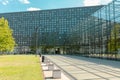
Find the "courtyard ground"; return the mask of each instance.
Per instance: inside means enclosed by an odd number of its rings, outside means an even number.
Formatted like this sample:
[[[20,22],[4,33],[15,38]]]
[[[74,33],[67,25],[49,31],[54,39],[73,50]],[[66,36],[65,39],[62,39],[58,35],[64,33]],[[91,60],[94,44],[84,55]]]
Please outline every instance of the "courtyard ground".
[[[46,57],[52,62],[58,66],[65,72],[69,74],[70,76],[74,78],[74,79],[71,80],[120,80],[120,63],[119,61],[115,61],[102,59],[91,58],[85,57],[66,55],[45,55],[45,57]]]

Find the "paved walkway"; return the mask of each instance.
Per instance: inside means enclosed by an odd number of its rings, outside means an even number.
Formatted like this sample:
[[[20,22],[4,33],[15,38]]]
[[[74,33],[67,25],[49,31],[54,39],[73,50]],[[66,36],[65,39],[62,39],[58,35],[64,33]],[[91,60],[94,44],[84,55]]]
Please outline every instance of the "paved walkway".
[[[70,80],[61,70],[61,78],[60,79],[56,79],[52,78],[53,74],[52,76],[53,71],[52,70],[48,70],[48,65],[47,67],[45,63],[42,63],[42,67],[45,79],[46,80]],[[55,69],[59,69],[59,68],[54,65]]]
[[[52,55],[44,55],[56,64],[66,72],[70,75],[76,79],[74,80],[120,80],[120,62],[116,61],[104,60],[100,59],[90,58],[75,56],[68,56]]]
[[[49,61],[50,62],[43,62],[41,60],[43,59],[40,58],[41,63],[42,62],[41,65],[42,65],[42,69],[44,74],[44,80],[71,80],[71,79],[68,75],[67,77],[68,74],[67,74],[62,70],[54,64],[53,63]],[[54,78],[53,75],[53,70],[59,70],[57,71],[61,70],[60,71],[58,75],[61,77],[59,78]],[[49,65],[53,65],[52,66],[48,68]],[[72,79],[72,80],[73,80],[74,79]]]

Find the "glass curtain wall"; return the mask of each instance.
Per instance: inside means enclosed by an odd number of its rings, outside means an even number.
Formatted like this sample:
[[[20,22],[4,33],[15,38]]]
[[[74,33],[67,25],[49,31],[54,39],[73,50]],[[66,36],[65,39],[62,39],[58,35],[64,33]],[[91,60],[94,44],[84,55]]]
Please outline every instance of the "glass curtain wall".
[[[76,29],[73,30],[73,36],[71,38],[77,37],[73,42],[73,43],[77,42],[75,43],[79,44],[79,53],[85,56],[99,57],[101,58],[105,57],[114,59],[119,58],[120,50],[120,0],[115,0],[113,1],[107,5],[106,5],[97,11],[93,13],[93,14],[86,18],[78,24]],[[80,35],[77,35],[78,34]]]

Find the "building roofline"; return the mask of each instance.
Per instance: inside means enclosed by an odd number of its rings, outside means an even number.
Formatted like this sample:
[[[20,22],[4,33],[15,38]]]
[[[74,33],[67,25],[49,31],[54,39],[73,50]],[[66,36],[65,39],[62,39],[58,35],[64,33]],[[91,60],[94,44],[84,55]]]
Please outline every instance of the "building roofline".
[[[73,7],[61,8],[51,9],[47,9],[34,11],[24,11],[12,12],[6,12],[0,13],[0,14],[4,14],[17,13],[22,13],[25,12],[23,13],[27,12],[25,13],[29,12],[33,12],[44,11],[48,11],[57,10],[68,9],[81,8],[86,8],[93,7],[102,6],[106,6],[104,5],[98,5],[94,6],[89,6],[77,7]]]

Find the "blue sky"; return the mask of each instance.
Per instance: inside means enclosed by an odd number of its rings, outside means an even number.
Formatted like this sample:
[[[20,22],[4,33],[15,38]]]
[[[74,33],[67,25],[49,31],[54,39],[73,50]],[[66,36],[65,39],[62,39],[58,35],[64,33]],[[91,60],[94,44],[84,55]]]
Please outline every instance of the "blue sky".
[[[106,4],[112,1],[113,0],[0,0],[0,13],[13,12],[27,11],[42,10],[49,9],[64,8],[75,7],[90,6],[105,4]]]

